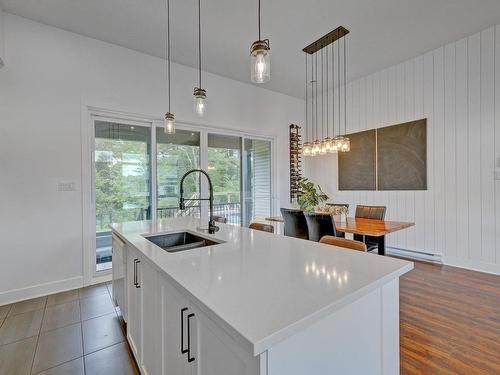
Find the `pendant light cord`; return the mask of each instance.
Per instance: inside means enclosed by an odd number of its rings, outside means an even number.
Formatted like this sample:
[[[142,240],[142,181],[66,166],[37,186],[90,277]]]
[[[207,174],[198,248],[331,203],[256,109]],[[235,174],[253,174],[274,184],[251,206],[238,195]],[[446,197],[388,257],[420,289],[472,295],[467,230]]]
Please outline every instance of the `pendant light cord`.
[[[321,81],[322,79],[321,92],[322,97],[321,100],[321,137],[324,137],[324,53],[322,48],[321,53]]]
[[[317,141],[318,135],[318,77],[317,58],[317,54],[315,54],[315,137]]]
[[[170,11],[169,0],[167,0],[167,69],[168,91],[168,112],[170,112],[171,107],[171,103],[170,78]]]
[[[306,72],[305,78],[306,76],[305,83],[305,97],[306,101],[305,114],[305,142],[307,142],[309,138],[308,137],[308,125],[309,121],[308,116],[308,105],[309,107],[308,98],[308,64],[307,53],[305,53],[305,74]]]
[[[328,58],[328,48],[326,48],[326,65],[325,69],[326,73],[326,133],[327,139],[329,136],[329,89],[329,85]]]
[[[258,0],[258,39],[260,42],[261,38],[261,2],[262,1]]]
[[[348,134],[347,133],[346,128],[347,130],[347,119],[346,100],[347,97],[346,92],[346,45],[346,37],[345,35],[343,39],[344,47],[344,135]]]
[[[341,74],[340,65],[340,41],[337,42],[338,52],[338,62],[337,66],[338,74],[338,85],[339,89],[338,98],[338,110],[339,128],[339,136],[341,132],[341,79],[340,72]]]
[[[201,43],[201,0],[198,0],[198,22],[199,26],[198,35],[199,46],[198,50],[199,56],[199,87],[201,90],[202,86],[202,62]]]
[[[333,136],[335,139],[335,54],[334,45],[332,42],[331,47],[332,61],[332,65],[331,70],[332,68],[332,124]]]

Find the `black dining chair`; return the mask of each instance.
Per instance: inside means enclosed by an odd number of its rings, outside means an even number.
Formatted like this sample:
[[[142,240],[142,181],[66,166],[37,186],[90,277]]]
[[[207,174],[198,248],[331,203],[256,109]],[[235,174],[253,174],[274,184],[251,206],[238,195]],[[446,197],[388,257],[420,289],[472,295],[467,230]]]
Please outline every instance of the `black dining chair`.
[[[309,238],[308,233],[308,228],[306,220],[303,210],[282,208],[280,209],[284,222],[284,235],[288,236],[307,240]]]
[[[358,205],[357,204],[355,215],[356,218],[364,218],[371,219],[384,220],[387,208],[384,206]],[[353,234],[353,240],[363,241],[367,246],[367,252],[378,248],[378,238],[371,236],[365,236],[357,234]]]
[[[315,213],[304,213],[306,219],[309,236],[309,240],[319,242],[323,236],[335,236],[337,235],[334,221],[331,215],[327,214]]]

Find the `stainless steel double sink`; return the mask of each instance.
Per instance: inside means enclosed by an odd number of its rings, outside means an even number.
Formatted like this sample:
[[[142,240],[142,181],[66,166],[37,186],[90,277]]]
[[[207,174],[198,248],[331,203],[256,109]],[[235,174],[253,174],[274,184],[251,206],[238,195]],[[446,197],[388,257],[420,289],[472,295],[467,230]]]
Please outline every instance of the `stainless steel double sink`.
[[[178,252],[203,247],[216,245],[222,243],[222,241],[218,241],[211,239],[205,238],[187,231],[182,231],[180,232],[170,233],[147,236],[144,236],[144,238],[168,252]]]

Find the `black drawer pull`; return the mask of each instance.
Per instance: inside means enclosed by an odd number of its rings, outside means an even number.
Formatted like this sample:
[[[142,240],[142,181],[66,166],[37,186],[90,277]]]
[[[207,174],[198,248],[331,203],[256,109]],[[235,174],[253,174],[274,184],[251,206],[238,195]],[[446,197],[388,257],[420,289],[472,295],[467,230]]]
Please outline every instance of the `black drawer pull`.
[[[184,328],[183,324],[184,320],[184,312],[185,312],[189,309],[186,307],[181,309],[181,354],[183,354],[188,353],[189,349],[184,349]],[[188,335],[188,340],[189,340],[189,333]],[[188,341],[188,345],[189,345],[189,341]]]
[[[195,357],[191,357],[191,350],[190,345],[191,347],[190,340],[190,318],[194,317],[195,315],[196,314],[192,313],[187,316],[187,322],[188,346],[188,361],[189,363],[195,361]]]
[[[140,259],[139,261],[138,259],[136,263],[136,282],[135,284],[136,288],[140,288],[141,286],[138,281],[138,271],[137,273],[138,268],[137,265],[141,263]]]
[[[133,260],[134,264],[134,277],[133,275],[134,282],[134,286],[137,286],[137,263],[138,259],[135,259]]]

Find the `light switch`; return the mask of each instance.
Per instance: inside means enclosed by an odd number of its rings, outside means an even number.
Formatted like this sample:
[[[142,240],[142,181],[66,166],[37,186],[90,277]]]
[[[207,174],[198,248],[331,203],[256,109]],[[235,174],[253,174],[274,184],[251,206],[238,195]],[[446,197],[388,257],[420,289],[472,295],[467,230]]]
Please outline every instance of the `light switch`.
[[[75,183],[71,181],[63,181],[58,183],[58,191],[60,192],[64,192],[75,191]]]

